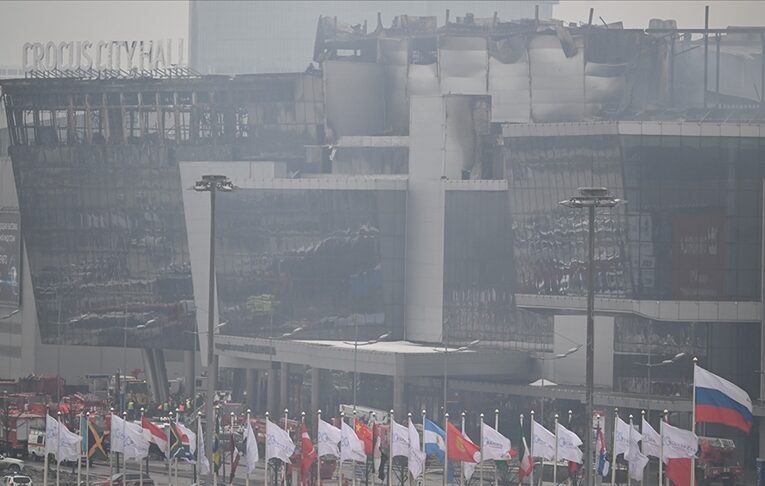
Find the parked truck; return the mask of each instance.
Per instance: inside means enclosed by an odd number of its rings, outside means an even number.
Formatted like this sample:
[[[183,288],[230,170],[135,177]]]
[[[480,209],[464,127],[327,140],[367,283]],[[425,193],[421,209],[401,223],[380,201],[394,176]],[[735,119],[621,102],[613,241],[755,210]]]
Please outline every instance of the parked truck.
[[[739,482],[743,474],[743,469],[736,457],[735,453],[736,449],[734,441],[730,439],[703,437],[699,437],[699,460],[696,461],[696,478],[699,486],[709,486],[713,484],[721,484],[724,486],[733,486]]]

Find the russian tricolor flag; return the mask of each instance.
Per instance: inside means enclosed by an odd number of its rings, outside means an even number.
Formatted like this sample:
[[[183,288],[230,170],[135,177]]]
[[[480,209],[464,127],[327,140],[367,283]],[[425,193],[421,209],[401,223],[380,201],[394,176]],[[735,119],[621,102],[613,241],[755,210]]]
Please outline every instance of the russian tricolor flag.
[[[695,422],[700,423],[717,423],[736,428],[748,433],[752,425],[753,419],[751,399],[745,391],[736,385],[696,365],[694,369],[695,408]]]

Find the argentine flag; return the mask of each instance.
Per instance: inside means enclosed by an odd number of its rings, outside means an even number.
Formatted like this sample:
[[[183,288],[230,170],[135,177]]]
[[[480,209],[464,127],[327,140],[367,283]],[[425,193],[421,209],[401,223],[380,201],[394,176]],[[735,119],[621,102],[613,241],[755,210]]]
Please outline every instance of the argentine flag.
[[[425,446],[425,451],[427,455],[435,455],[441,460],[443,460],[446,448],[445,439],[446,435],[443,429],[431,421],[426,418],[424,422],[424,430],[423,439]]]

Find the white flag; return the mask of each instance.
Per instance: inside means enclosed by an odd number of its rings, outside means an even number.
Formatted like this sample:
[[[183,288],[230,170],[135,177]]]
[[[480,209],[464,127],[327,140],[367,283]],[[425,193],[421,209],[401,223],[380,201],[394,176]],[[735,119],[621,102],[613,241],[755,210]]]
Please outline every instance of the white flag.
[[[497,460],[504,461],[510,459],[511,441],[496,430],[484,422],[482,423],[483,441],[481,445],[481,450],[482,460]]]
[[[409,443],[408,462],[408,468],[414,478],[418,478],[424,469],[426,456],[420,447],[420,443],[419,434],[414,425],[410,422],[408,428]]]
[[[255,471],[257,463],[259,460],[259,454],[256,437],[253,430],[250,422],[248,421],[247,427],[245,432],[246,448],[246,456],[247,472],[252,473]]]
[[[629,442],[630,432],[630,426],[620,418],[616,417],[614,436],[614,449],[613,453],[614,459],[620,454],[628,454],[630,446]]]
[[[210,464],[205,452],[205,447],[203,430],[201,426],[201,418],[198,422],[198,427],[199,435],[198,440],[199,444],[197,456],[200,467],[200,472],[202,476],[210,474]]]
[[[276,457],[285,463],[290,463],[290,459],[296,447],[289,435],[286,431],[267,419],[266,422],[266,461]]]
[[[341,461],[350,460],[361,462],[366,462],[367,459],[363,442],[356,434],[354,430],[343,420],[341,427],[341,440],[340,455]]]
[[[666,464],[670,459],[677,458],[690,458],[695,456],[698,448],[698,437],[691,431],[678,428],[670,425],[663,421],[661,423],[661,432],[663,444],[663,460]]]
[[[408,457],[409,454],[410,444],[409,432],[407,428],[402,425],[395,422],[395,420],[391,420],[390,433],[391,455],[394,457],[401,456]]]
[[[144,430],[140,425],[122,419],[112,413],[111,419],[110,442],[112,451],[124,453],[125,460],[134,460],[139,461],[148,456],[150,443]]]
[[[629,474],[631,478],[638,481],[642,481],[644,470],[648,462],[648,457],[644,455],[640,450],[638,442],[642,439],[642,435],[631,425],[629,439],[630,447],[628,452],[625,457],[629,464]]]
[[[558,423],[556,431],[557,433],[558,458],[581,464],[583,463],[583,453],[579,448],[582,444],[581,439],[573,432],[565,428],[562,424]]]
[[[555,435],[534,420],[532,422],[533,433],[532,454],[533,457],[538,457],[547,460],[555,460]]]
[[[462,464],[463,474],[466,480],[469,482],[478,464],[477,462],[464,462],[463,460]],[[464,431],[463,434],[467,439],[472,441]]]
[[[56,459],[59,463],[64,460],[71,461],[77,461],[80,456],[81,448],[81,436],[68,430],[66,426],[54,418],[46,414],[46,437],[45,448],[46,454],[51,453],[55,455]]]
[[[318,456],[329,455],[340,458],[340,453],[339,444],[341,440],[342,436],[341,430],[321,419],[318,426],[317,446]]]
[[[645,455],[660,458],[661,454],[661,437],[652,427],[648,421],[643,416],[642,423],[642,453]]]

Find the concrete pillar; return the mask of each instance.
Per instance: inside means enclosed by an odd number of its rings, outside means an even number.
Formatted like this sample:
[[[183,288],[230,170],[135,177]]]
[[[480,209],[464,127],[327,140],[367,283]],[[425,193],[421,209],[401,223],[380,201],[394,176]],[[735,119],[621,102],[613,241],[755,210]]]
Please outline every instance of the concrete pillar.
[[[192,350],[184,350],[184,386],[185,394],[193,397],[195,394],[195,380],[196,376],[195,365],[195,352]]]
[[[164,402],[168,399],[169,385],[164,355],[164,351],[161,349],[154,349],[153,352],[157,373],[158,389],[160,393],[159,399]]]
[[[396,374],[393,378],[393,408],[395,413],[397,417],[402,417],[405,412],[405,402],[404,398],[405,384],[405,380],[403,376]]]
[[[234,368],[232,371],[232,399],[234,402],[243,403],[245,398],[245,390],[246,385],[245,381],[246,377],[246,370],[242,368]]]
[[[280,397],[280,411],[282,411],[286,408],[288,408],[289,392],[288,388],[289,386],[289,365],[286,363],[282,363],[280,371],[280,383],[279,387]]]
[[[267,374],[267,389],[266,398],[267,402],[266,411],[270,411],[272,415],[278,416],[277,404],[276,399],[276,369],[275,364],[272,364]]]
[[[256,386],[258,382],[258,370],[253,368],[248,368],[246,371],[245,383],[246,395],[246,407],[254,411],[257,409],[256,396]]]
[[[311,368],[310,372],[311,382],[311,398],[310,402],[311,406],[311,413],[315,413],[320,407],[320,385],[321,370],[317,368]]]
[[[159,386],[158,381],[156,365],[153,350],[145,348],[140,349],[143,357],[145,372],[154,400],[161,401],[160,399],[161,393],[158,387]]]

